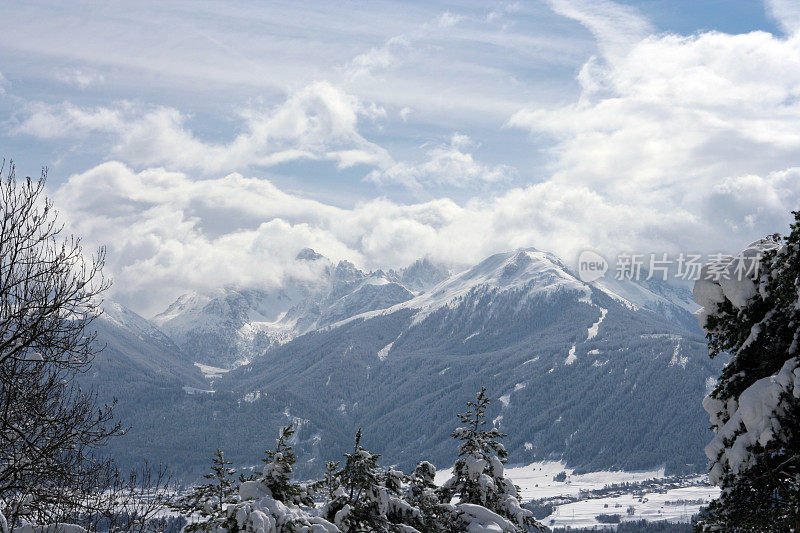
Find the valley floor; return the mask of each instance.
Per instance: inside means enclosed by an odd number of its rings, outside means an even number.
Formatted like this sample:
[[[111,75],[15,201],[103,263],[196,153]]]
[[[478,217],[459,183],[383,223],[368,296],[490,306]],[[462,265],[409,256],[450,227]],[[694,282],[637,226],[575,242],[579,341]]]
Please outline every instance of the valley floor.
[[[561,462],[539,462],[524,466],[509,466],[505,472],[521,490],[520,499],[524,505],[532,501],[555,505],[554,511],[541,521],[549,527],[568,527],[579,528],[605,525],[596,519],[600,515],[620,515],[621,521],[636,520],[687,522],[704,506],[719,496],[719,488],[708,484],[705,475],[678,478],[665,476],[664,469],[639,472],[609,471],[575,474]],[[449,469],[437,472],[436,483],[444,482],[450,475]],[[555,481],[554,477],[563,471],[566,475],[565,481]],[[628,486],[611,486],[624,483]],[[634,514],[627,514],[630,507]]]

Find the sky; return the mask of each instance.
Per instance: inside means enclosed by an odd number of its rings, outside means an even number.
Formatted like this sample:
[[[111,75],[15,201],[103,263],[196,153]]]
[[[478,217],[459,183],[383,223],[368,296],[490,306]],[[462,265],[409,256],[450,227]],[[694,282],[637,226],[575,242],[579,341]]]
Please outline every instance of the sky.
[[[557,253],[570,265],[582,250],[594,249],[609,257],[617,253],[736,252],[758,237],[787,230],[792,210],[800,208],[800,1],[649,0],[637,2],[537,0],[506,3],[464,2],[0,2],[0,155],[14,160],[19,175],[35,175],[48,168],[48,190],[69,230],[82,237],[86,249],[106,245],[114,298],[150,317],[183,292],[227,285],[274,287],[300,272],[295,256],[304,247],[366,269],[404,267],[422,256],[450,265],[469,265],[497,252],[530,246]]]

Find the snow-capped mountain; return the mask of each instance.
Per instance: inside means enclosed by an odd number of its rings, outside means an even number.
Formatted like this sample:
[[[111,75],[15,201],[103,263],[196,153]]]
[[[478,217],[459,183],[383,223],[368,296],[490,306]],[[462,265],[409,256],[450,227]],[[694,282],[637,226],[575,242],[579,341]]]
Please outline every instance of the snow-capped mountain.
[[[171,339],[152,323],[131,310],[114,301],[106,301],[103,305],[103,312],[89,327],[97,332],[98,339],[104,349],[94,358],[91,376],[106,381],[111,377],[122,377],[128,383],[139,380],[162,381],[179,384],[183,386],[201,386],[206,383],[195,365],[187,362],[185,356]]]
[[[166,333],[195,361],[229,368],[245,364],[275,345],[282,344],[302,334],[368,311],[384,309],[412,298],[418,293],[446,276],[446,271],[423,259],[400,271],[384,271],[364,272],[345,260],[336,265],[311,249],[304,249],[297,256],[297,262],[316,263],[319,278],[291,278],[280,287],[269,289],[248,289],[225,287],[204,293],[196,292],[182,295],[164,311],[153,318],[153,322]]]
[[[218,385],[239,396],[291,389],[293,412],[309,420],[308,428],[335,420],[337,428],[363,428],[389,460],[409,465],[424,453],[442,462],[450,458],[453,409],[483,385],[496,394],[493,412],[494,423],[511,434],[507,445],[518,462],[539,458],[562,458],[586,468],[642,468],[666,464],[670,470],[701,469],[704,462],[701,451],[707,424],[700,404],[710,377],[716,374],[720,363],[708,359],[704,340],[691,313],[681,305],[680,287],[657,293],[641,285],[583,283],[554,255],[531,248],[493,255],[479,264],[451,276],[422,293],[389,307],[358,314],[273,348],[246,367],[229,372]],[[347,445],[334,432],[318,430],[327,449]],[[324,422],[309,415],[311,405],[328,405]],[[627,427],[636,438],[620,433]]]
[[[489,299],[492,294],[524,290],[531,296],[566,288],[581,291],[587,298],[594,287],[631,307],[652,311],[688,326],[695,319],[689,314],[695,310],[688,289],[651,281],[634,282],[603,279],[590,285],[581,281],[553,254],[531,248],[493,255],[474,266],[452,275],[425,258],[400,271],[363,271],[346,261],[334,264],[311,249],[305,249],[298,254],[297,261],[323,264],[317,279],[290,279],[280,287],[267,290],[226,287],[203,293],[195,292],[183,295],[152,320],[194,361],[229,368],[246,364],[274,347],[306,333],[353,319],[392,313],[402,309],[416,309],[418,319],[443,306],[455,304],[472,292],[484,292]]]
[[[423,456],[441,463],[452,461],[454,412],[483,385],[494,395],[491,416],[497,426],[510,434],[507,444],[513,463],[555,457],[579,468],[646,468],[665,465],[672,471],[703,469],[707,424],[700,402],[722,362],[709,360],[703,337],[686,301],[688,290],[659,282],[641,283],[607,280],[586,284],[555,256],[532,248],[498,254],[452,274],[424,259],[401,271],[365,272],[346,262],[334,264],[311,250],[302,251],[297,260],[314,264],[317,278],[288,281],[282,288],[269,290],[228,288],[181,297],[155,321],[176,342],[183,365],[197,362],[232,368],[229,372],[214,371],[212,394],[187,394],[178,389],[168,402],[139,397],[130,411],[148,430],[138,439],[164,439],[164,461],[175,462],[175,450],[184,450],[179,460],[201,466],[223,435],[232,459],[246,461],[258,455],[278,425],[297,421],[300,468],[312,473],[326,459],[336,459],[349,444],[357,427],[364,427],[365,443],[383,452],[386,461],[407,466]],[[159,425],[157,420],[181,419],[180,427]]]

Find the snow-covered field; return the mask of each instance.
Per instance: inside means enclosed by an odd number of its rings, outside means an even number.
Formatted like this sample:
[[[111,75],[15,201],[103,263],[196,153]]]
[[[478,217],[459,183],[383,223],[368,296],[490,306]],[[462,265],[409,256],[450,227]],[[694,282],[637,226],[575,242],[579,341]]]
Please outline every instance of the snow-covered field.
[[[574,527],[587,527],[601,525],[595,517],[601,514],[620,514],[623,520],[654,520],[689,521],[699,508],[718,496],[719,488],[702,485],[703,477],[697,476],[698,485],[673,489],[663,493],[647,492],[642,496],[630,494],[583,500],[558,506],[553,514],[542,521],[547,525],[553,527],[569,526]],[[534,499],[562,496],[577,497],[583,491],[599,490],[609,485],[626,482],[635,483],[665,478],[664,469],[638,472],[610,471],[593,472],[576,475],[561,462],[538,462],[523,466],[509,466],[505,472],[521,489],[520,500],[524,503]],[[436,482],[441,485],[451,474],[451,469],[437,471]],[[565,481],[557,482],[552,479],[563,470],[567,476]],[[629,516],[627,512],[632,505],[635,513]],[[679,500],[693,502],[677,504]]]
[[[653,521],[666,520],[677,522],[688,522],[693,515],[697,514],[700,508],[719,495],[718,487],[702,486],[694,486],[675,489],[662,493],[653,492],[645,493],[642,497],[630,495],[586,500],[559,506],[554,513],[541,521],[551,527],[587,527],[601,525],[595,518],[601,514],[620,514],[623,521],[644,519]],[[633,515],[628,515],[628,507],[633,507]]]
[[[199,368],[199,369],[206,379],[212,379],[221,378],[225,374],[231,370],[210,365],[195,362],[194,365]]]
[[[640,472],[608,471],[593,472],[579,475],[573,475],[573,469],[567,468],[560,462],[540,462],[524,466],[506,468],[506,475],[512,479],[521,490],[521,501],[556,496],[577,496],[580,491],[597,490],[614,483],[631,482],[638,482],[665,477],[664,469]],[[568,475],[566,482],[559,482],[553,481],[553,477],[563,471]]]

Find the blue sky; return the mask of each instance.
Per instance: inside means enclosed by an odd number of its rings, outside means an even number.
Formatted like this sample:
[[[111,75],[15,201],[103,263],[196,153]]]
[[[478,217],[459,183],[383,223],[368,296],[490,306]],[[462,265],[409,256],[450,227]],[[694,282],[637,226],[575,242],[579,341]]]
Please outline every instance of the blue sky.
[[[5,157],[14,157],[21,173],[34,174],[44,164],[50,170],[49,189],[69,226],[90,244],[108,244],[116,297],[148,315],[182,292],[226,282],[260,286],[276,284],[295,271],[294,254],[307,245],[335,259],[348,259],[365,268],[400,267],[423,255],[454,264],[472,263],[493,252],[531,245],[553,251],[570,261],[581,250],[662,252],[735,250],[764,234],[784,230],[800,195],[800,38],[797,34],[800,9],[796,2],[704,1],[589,2],[554,0],[489,4],[481,2],[411,3],[3,2],[4,30],[0,34],[0,137]]]

